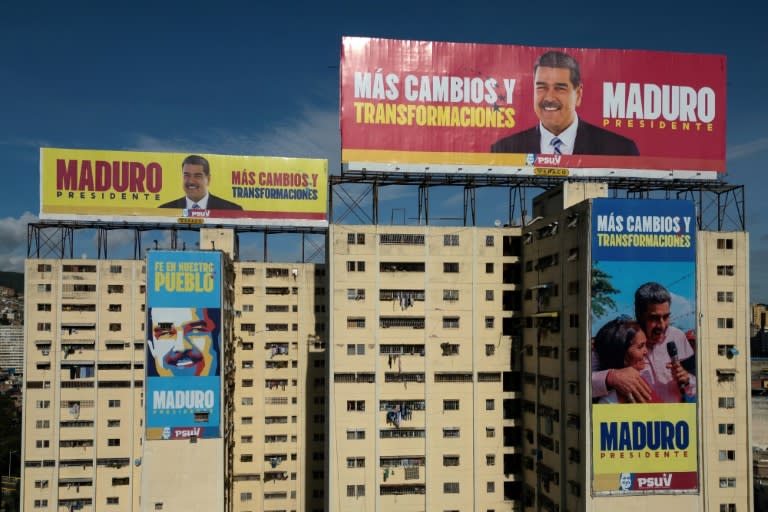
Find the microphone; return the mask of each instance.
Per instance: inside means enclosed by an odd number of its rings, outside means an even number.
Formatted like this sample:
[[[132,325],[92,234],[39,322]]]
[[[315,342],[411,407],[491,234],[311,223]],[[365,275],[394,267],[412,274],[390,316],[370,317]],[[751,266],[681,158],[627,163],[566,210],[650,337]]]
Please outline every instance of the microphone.
[[[680,364],[678,353],[678,350],[674,342],[666,344],[666,348],[671,361],[673,364]],[[685,388],[686,384],[682,382],[678,382],[679,388],[682,396],[685,397]]]

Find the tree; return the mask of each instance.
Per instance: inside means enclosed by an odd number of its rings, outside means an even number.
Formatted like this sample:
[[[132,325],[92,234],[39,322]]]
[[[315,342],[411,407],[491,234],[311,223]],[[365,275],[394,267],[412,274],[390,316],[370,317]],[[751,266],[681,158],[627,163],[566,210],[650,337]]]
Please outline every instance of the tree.
[[[607,314],[609,310],[616,310],[616,304],[611,295],[619,294],[620,290],[614,288],[611,282],[612,276],[597,267],[595,262],[592,266],[591,285],[591,301],[592,313],[596,318],[600,318]]]

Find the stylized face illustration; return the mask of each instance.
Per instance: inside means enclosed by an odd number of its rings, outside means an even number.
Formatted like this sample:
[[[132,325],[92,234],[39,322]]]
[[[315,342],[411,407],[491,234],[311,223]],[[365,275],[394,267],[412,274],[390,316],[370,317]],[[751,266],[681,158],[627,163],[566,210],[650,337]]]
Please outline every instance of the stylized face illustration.
[[[621,473],[620,478],[620,489],[623,490],[631,490],[632,488],[632,474],[630,473]]]
[[[210,176],[205,174],[203,165],[197,164],[188,164],[183,165],[182,173],[183,177],[183,187],[188,198],[196,202],[202,199],[207,193],[210,180]]]
[[[574,87],[571,81],[571,71],[566,68],[557,68],[541,66],[537,68],[534,79],[534,109],[543,126],[553,134],[558,135],[571,125],[576,115],[576,108],[580,105],[583,92],[583,86]]]
[[[162,439],[167,440],[171,438],[171,431],[170,427],[164,427],[162,433]]]
[[[217,362],[214,334],[216,326],[213,320],[209,317],[207,308],[153,308],[152,313],[151,338],[148,342],[150,351],[154,359],[157,372],[159,376],[204,376],[215,375]]]

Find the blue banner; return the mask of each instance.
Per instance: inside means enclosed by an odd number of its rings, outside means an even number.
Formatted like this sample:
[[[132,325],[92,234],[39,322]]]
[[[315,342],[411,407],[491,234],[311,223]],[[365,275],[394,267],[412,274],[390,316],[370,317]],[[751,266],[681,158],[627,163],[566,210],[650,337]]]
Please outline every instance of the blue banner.
[[[148,256],[147,273],[147,303],[149,307],[172,307],[185,306],[208,307],[220,307],[221,297],[220,282],[221,262],[221,256],[218,252],[158,251],[151,251]]]
[[[592,228],[592,246],[593,260],[649,261],[695,261],[695,232],[697,228],[694,204],[690,201],[678,200],[655,200],[595,199],[593,203]]]
[[[216,252],[193,252],[151,251],[148,257],[147,304],[146,393],[146,417],[147,439],[183,439],[191,437],[220,437],[221,381],[221,254]]]

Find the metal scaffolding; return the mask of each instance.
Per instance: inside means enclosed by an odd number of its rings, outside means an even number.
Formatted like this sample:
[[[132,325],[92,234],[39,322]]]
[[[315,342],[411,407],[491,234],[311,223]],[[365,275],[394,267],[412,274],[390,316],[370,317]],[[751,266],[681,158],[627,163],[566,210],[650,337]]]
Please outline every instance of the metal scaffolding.
[[[389,173],[359,171],[347,172],[340,176],[331,176],[330,218],[341,224],[351,216],[364,223],[379,224],[379,199],[381,187],[400,186],[418,186],[417,224],[430,225],[429,190],[435,187],[462,187],[464,196],[462,218],[464,226],[475,226],[477,222],[477,189],[491,187],[508,189],[508,214],[507,225],[512,225],[517,212],[524,224],[528,215],[526,198],[531,197],[530,188],[541,192],[555,188],[565,181],[594,182],[607,183],[611,197],[621,198],[648,199],[656,198],[693,200],[696,205],[699,229],[715,231],[744,231],[746,227],[744,186],[728,184],[718,180],[667,180],[611,177],[607,178],[564,178],[532,176],[512,176],[457,174],[437,174],[397,172]],[[362,205],[370,198],[370,213]],[[340,203],[342,211],[336,211],[334,206]],[[352,195],[349,189],[354,189],[357,195]]]

